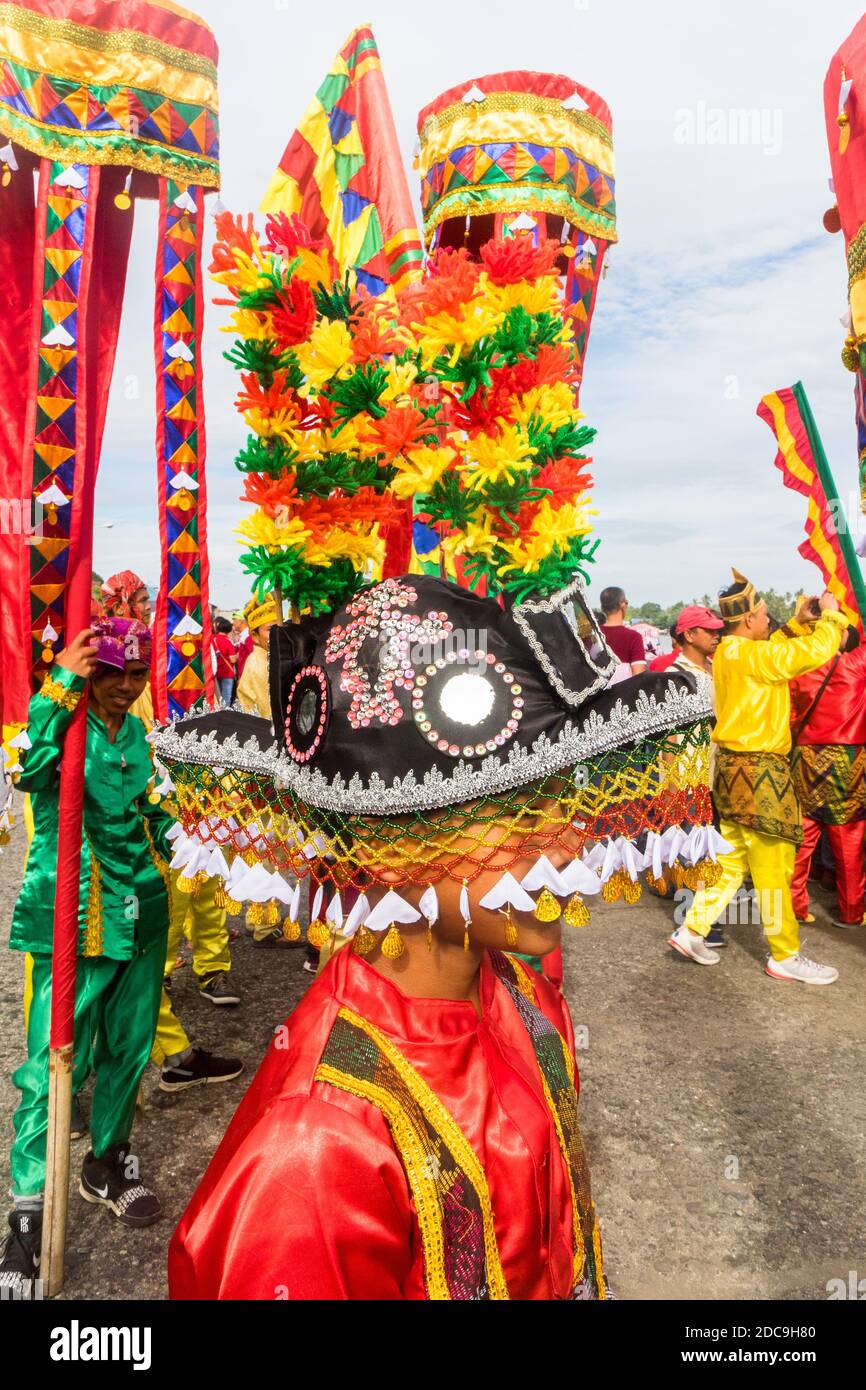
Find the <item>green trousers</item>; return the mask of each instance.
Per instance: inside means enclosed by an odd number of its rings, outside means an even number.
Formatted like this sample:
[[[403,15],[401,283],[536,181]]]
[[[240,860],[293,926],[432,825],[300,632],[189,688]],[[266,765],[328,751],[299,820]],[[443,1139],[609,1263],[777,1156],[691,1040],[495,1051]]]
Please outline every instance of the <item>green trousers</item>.
[[[165,961],[165,933],[129,961],[117,961],[105,957],[79,958],[76,979],[73,1092],[77,1092],[92,1069],[95,1080],[90,1126],[92,1151],[99,1158],[111,1144],[128,1141],[131,1132],[139,1083],[151,1053],[159,1007]],[[33,956],[33,994],[27,1029],[28,1059],[13,1073],[13,1081],[22,1094],[13,1122],[15,1132],[11,1156],[12,1192],[17,1197],[41,1194],[45,1184],[52,956],[38,954]]]

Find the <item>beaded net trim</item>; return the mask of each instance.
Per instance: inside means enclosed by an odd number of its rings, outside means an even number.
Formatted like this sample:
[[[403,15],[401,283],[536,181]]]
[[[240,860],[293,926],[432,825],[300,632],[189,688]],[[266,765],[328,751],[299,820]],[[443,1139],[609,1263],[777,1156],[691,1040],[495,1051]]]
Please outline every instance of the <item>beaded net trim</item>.
[[[519,860],[544,854],[559,844],[574,858],[600,839],[625,837],[633,842],[646,831],[662,834],[674,825],[706,826],[713,820],[709,788],[709,722],[702,720],[678,730],[644,738],[628,747],[605,750],[576,767],[544,776],[526,785],[444,808],[380,816],[314,809],[266,774],[185,761],[176,762],[159,749],[174,784],[180,821],[188,837],[238,853],[250,864],[261,862],[271,871],[306,876],[344,888],[399,883],[431,884],[450,878],[471,883],[483,870],[509,871]]]

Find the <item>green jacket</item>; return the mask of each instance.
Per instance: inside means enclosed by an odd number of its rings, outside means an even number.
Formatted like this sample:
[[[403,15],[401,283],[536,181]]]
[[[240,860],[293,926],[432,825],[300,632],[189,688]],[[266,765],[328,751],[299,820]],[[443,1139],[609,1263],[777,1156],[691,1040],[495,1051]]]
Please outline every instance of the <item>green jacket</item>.
[[[127,715],[113,744],[102,721],[88,709],[79,911],[78,955],[126,960],[168,932],[167,860],[172,857],[167,834],[174,822],[148,790],[154,773],[143,727],[139,720]],[[13,913],[10,948],[44,954],[52,952],[58,830],[59,768],[65,735],[85,680],[58,666],[30,701],[28,730],[30,747],[23,755],[19,788],[31,794],[35,828],[22,887]]]

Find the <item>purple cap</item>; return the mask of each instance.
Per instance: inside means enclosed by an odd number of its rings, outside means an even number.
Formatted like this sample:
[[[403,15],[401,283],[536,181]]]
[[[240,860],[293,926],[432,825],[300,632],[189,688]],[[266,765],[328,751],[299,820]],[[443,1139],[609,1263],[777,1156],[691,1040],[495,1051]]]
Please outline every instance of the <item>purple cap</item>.
[[[97,641],[97,662],[122,671],[128,662],[139,662],[149,667],[152,661],[152,635],[150,630],[138,620],[113,617],[95,619],[91,625]]]

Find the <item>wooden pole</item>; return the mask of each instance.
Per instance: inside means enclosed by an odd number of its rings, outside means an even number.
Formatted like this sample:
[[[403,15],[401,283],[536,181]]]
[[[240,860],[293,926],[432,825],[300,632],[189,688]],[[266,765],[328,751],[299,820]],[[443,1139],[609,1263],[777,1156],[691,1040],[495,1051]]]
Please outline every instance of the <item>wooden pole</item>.
[[[65,1240],[68,1206],[73,1057],[73,1047],[69,1046],[50,1049],[49,1068],[48,1123],[46,1153],[46,1195],[44,1215],[41,1265],[44,1293],[48,1298],[62,1292],[65,1266]]]

